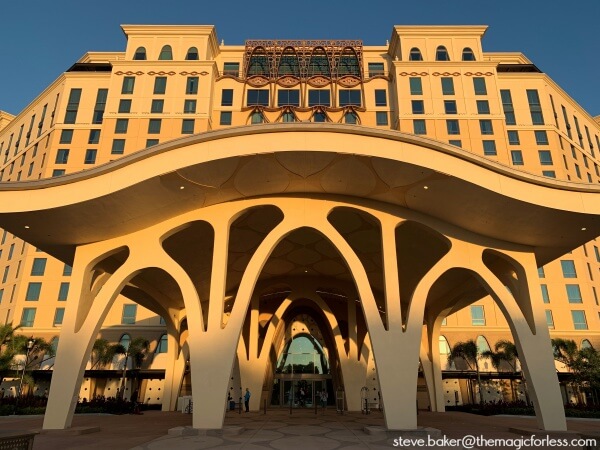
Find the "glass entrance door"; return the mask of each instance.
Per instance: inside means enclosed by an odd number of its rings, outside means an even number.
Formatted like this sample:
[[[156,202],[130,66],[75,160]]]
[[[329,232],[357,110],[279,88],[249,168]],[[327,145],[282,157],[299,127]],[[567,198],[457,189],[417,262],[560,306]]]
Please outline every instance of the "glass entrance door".
[[[291,403],[292,408],[314,408],[315,402],[320,406],[321,392],[325,389],[328,393],[328,403],[331,401],[333,393],[331,379],[305,380],[287,380],[278,378],[274,380],[271,398],[271,406],[280,406],[289,408]]]

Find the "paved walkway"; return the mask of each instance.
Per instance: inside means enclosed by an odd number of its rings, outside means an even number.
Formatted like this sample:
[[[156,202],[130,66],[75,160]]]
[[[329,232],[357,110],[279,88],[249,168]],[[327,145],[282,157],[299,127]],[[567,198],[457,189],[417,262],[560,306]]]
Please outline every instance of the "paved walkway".
[[[352,413],[341,416],[331,410],[315,415],[313,410],[295,410],[290,417],[288,410],[269,410],[266,415],[259,413],[240,414],[228,411],[224,425],[230,429],[240,427],[244,430],[238,435],[212,432],[195,436],[177,436],[167,435],[170,428],[191,426],[191,416],[174,412],[166,413],[150,410],[142,415],[75,415],[73,427],[100,426],[100,432],[81,435],[70,435],[65,432],[36,435],[33,450],[100,449],[120,450],[207,449],[213,448],[255,450],[261,449],[310,450],[345,449],[343,450],[393,448],[393,436],[367,434],[364,430],[366,426],[384,426],[381,412],[374,412],[368,416]],[[536,428],[535,419],[509,416],[486,417],[463,413],[430,413],[424,412],[418,415],[420,426],[436,428],[449,438],[458,438],[468,435],[482,435],[486,438],[501,438],[514,439],[520,436],[509,431],[511,427]],[[41,416],[0,417],[0,431],[41,429]],[[600,435],[600,420],[568,420],[569,431]],[[482,449],[515,448],[511,447],[474,446]],[[463,447],[457,447],[434,447],[459,449]]]

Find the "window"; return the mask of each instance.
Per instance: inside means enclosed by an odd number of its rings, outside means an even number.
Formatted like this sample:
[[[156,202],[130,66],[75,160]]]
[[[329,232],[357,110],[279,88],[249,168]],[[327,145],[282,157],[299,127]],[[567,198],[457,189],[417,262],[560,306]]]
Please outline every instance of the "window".
[[[124,153],[125,145],[125,140],[123,139],[114,139],[112,143],[111,152],[111,154],[122,154]]]
[[[375,92],[375,106],[387,106],[387,93],[385,89],[376,89]]]
[[[574,165],[577,176],[577,177],[581,179],[581,174],[579,166],[576,164]]]
[[[545,303],[550,303],[550,300],[547,285],[545,284],[541,284],[541,291],[544,304]]]
[[[146,60],[147,58],[146,51],[145,47],[140,47],[136,49],[133,59],[136,60]]]
[[[372,77],[380,75],[384,75],[384,64],[382,63],[368,63],[368,67],[369,77]]]
[[[224,66],[223,73],[225,75],[229,75],[237,77],[239,74],[239,63],[237,62],[224,62]]]
[[[194,134],[194,127],[195,123],[194,119],[183,119],[182,122],[182,129],[181,133],[184,134]]]
[[[460,134],[459,120],[446,120],[447,129],[447,133],[450,135],[455,135]]]
[[[477,100],[476,102],[478,114],[490,114],[489,102],[486,100]]]
[[[159,134],[161,130],[161,119],[150,119],[149,121],[148,130],[148,134]]]
[[[545,310],[547,325],[549,329],[554,329],[554,324],[552,312],[551,310]]]
[[[485,326],[485,322],[484,307],[483,305],[471,305],[471,317],[472,325],[475,326]]]
[[[462,148],[462,140],[449,140],[449,144],[456,146],[460,148]]]
[[[410,51],[409,56],[409,60],[412,61],[423,61],[422,55],[419,49],[417,48],[412,48]]]
[[[68,161],[69,154],[69,150],[67,149],[58,149],[56,157],[55,164],[66,164]]]
[[[344,122],[347,124],[357,124],[358,120],[357,116],[356,114],[352,112],[347,112],[349,113],[344,114]]]
[[[233,89],[222,89],[221,96],[221,106],[232,106],[233,104]]]
[[[507,125],[515,125],[516,121],[513,104],[510,90],[502,90],[500,91],[502,103],[505,116],[505,121]]]
[[[164,100],[160,99],[153,99],[151,105],[151,113],[161,113],[163,112],[164,104]]]
[[[45,272],[46,265],[47,259],[45,258],[35,258],[33,262],[31,273],[32,276],[43,276]]]
[[[197,77],[189,77],[187,78],[186,87],[186,94],[189,95],[197,94],[198,90],[198,82],[199,78]]]
[[[480,131],[482,135],[489,135],[493,134],[493,132],[492,121],[490,120],[484,119],[486,120],[479,120],[480,127]]]
[[[555,171],[551,170],[545,170],[547,171],[542,171],[542,175],[551,178],[556,178],[556,174]]]
[[[330,106],[331,103],[330,98],[330,90],[324,90],[318,89],[320,90],[309,90],[308,94],[308,106]]]
[[[0,304],[1,302],[3,297],[4,291],[4,289],[0,289]]]
[[[80,101],[82,89],[73,88],[71,89],[66,110],[64,122],[66,124],[73,124],[76,122],[76,118]]]
[[[571,311],[574,328],[576,330],[587,330],[588,328],[585,315],[585,311],[579,310],[574,310],[572,311]]]
[[[594,245],[594,249],[596,260],[596,261],[600,263],[600,251],[599,247],[595,246]]]
[[[574,261],[572,260],[561,260],[561,266],[564,279],[565,278],[577,278],[577,276]]]
[[[23,327],[33,327],[35,319],[36,312],[36,308],[24,308],[22,312],[22,315],[20,325]]]
[[[313,122],[322,123],[327,122],[327,117],[325,113],[321,112],[316,112],[313,116]]]
[[[453,78],[449,77],[442,77],[441,80],[442,91],[443,95],[454,95],[455,93],[454,87]]]
[[[6,283],[8,277],[10,266],[5,266],[2,281],[2,283]]]
[[[121,94],[133,94],[134,90],[135,81],[135,77],[124,77],[123,80]]]
[[[122,319],[121,324],[135,324],[136,320],[137,306],[136,304],[125,304],[124,306],[123,304]]]
[[[475,56],[471,48],[467,47],[463,49],[462,56],[462,61],[476,61]]]
[[[339,91],[339,106],[351,106],[349,105],[357,106],[361,106],[361,91],[357,89],[343,89]]]
[[[132,103],[131,99],[121,99],[119,103],[118,112],[119,113],[130,113],[131,109],[131,105]]]
[[[247,92],[247,106],[269,106],[269,91],[266,89],[249,89]]]
[[[153,146],[158,145],[159,141],[158,139],[147,139],[146,142],[145,148],[148,148]]]
[[[528,90],[526,91],[530,109],[530,111],[533,125],[544,125],[544,121],[540,102],[539,95],[537,90]]]
[[[520,143],[520,141],[518,131],[514,130],[510,130],[507,132],[508,136],[508,140],[510,145],[519,145]]]
[[[261,112],[253,112],[251,115],[250,120],[251,118],[251,124],[260,124],[264,122],[264,118]]]
[[[424,108],[424,101],[422,100],[413,100],[411,101],[412,109],[412,113],[415,114],[423,114],[425,113]]]
[[[419,119],[417,120],[413,120],[413,124],[414,134],[417,135],[425,135],[426,133],[426,124],[425,120]]]
[[[55,313],[53,324],[54,327],[62,325],[64,316],[65,308],[56,308]]]
[[[128,119],[117,119],[115,125],[115,134],[123,134],[127,133],[128,125]]]
[[[158,60],[171,60],[173,59],[172,50],[171,46],[169,45],[164,45],[162,48],[158,58]]]
[[[153,94],[159,95],[163,95],[166,91],[167,79],[166,77],[156,77],[154,83]]]
[[[232,112],[228,111],[222,111],[220,114],[220,125],[231,125],[232,121]]]
[[[481,77],[474,77],[473,79],[474,89],[475,95],[487,95],[486,81],[485,78]]]
[[[547,150],[540,150],[538,151],[540,163],[542,165],[552,165],[553,163],[552,159],[551,152]]]
[[[41,292],[42,284],[41,282],[29,282],[28,287],[26,292],[26,296],[25,300],[28,301],[38,301],[40,297]]]
[[[65,169],[54,169],[52,173],[52,177],[54,177],[61,176],[65,174]]]
[[[97,151],[96,149],[87,149],[85,155],[84,164],[95,164],[96,161]]]
[[[286,112],[284,113],[283,113],[281,118],[283,123],[288,123],[297,121],[296,117],[295,116],[292,112]]]
[[[101,130],[97,129],[94,129],[90,130],[88,141],[88,144],[98,144],[99,142]]]
[[[456,101],[454,100],[445,100],[444,102],[445,114],[457,114],[457,108]]]
[[[67,300],[69,291],[70,283],[66,282],[63,282],[60,284],[58,296],[58,301],[65,301]]]
[[[482,141],[483,145],[484,155],[491,156],[495,155],[497,154],[496,145],[494,140],[484,140]]]
[[[411,95],[421,95],[423,94],[422,87],[422,81],[420,77],[410,77],[409,79],[410,91]]]
[[[300,90],[278,90],[278,106],[300,106]]]
[[[566,288],[567,296],[569,303],[582,303],[582,298],[580,288],[578,284],[566,284],[565,286]]]
[[[536,144],[539,145],[549,145],[548,137],[547,136],[547,132],[543,130],[536,130],[535,133]]]
[[[188,60],[197,60],[199,59],[199,55],[198,50],[196,47],[190,47],[187,52],[186,55],[185,59]]]
[[[519,150],[512,150],[511,152],[511,156],[512,164],[515,165],[524,165],[524,162],[522,152]]]
[[[436,61],[450,61],[450,59],[447,51],[445,47],[443,46],[438,46],[437,50],[436,51]]]
[[[62,144],[71,144],[73,135],[73,130],[71,129],[62,129],[59,143]]]
[[[160,338],[158,342],[157,347],[155,353],[167,353],[168,351],[168,336],[164,333]]]
[[[105,109],[108,92],[108,89],[98,89],[95,107],[94,108],[92,123],[95,124],[101,124],[103,120],[103,116]]]
[[[377,111],[376,114],[376,125],[379,126],[387,126],[389,122],[388,121],[388,113],[384,111]]]
[[[197,100],[184,100],[184,104],[183,113],[186,114],[191,114],[196,113]]]

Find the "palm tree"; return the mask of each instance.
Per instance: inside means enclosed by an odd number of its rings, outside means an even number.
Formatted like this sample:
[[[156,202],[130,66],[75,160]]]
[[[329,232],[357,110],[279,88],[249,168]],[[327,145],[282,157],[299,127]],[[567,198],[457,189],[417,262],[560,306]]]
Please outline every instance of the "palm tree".
[[[19,327],[19,326],[13,328],[11,324],[5,324],[0,326],[0,383],[2,382],[6,371],[12,368],[14,357],[17,352],[16,352],[13,339],[14,333]]]
[[[579,389],[581,378],[579,369],[581,356],[576,343],[572,340],[568,340],[560,338],[556,338],[551,340],[554,356],[556,360],[564,364],[567,368],[573,372],[574,376],[574,382],[578,403],[581,403],[581,393]]]
[[[451,352],[448,356],[448,362],[450,363],[456,359],[459,358],[463,359],[471,371],[475,368],[479,390],[479,396],[480,404],[484,403],[482,387],[478,360],[481,355],[479,352],[479,348],[474,340],[471,339],[464,342],[458,342],[451,348]]]
[[[29,386],[30,388],[34,386],[35,382],[34,378],[25,372],[40,365],[45,361],[55,356],[55,350],[53,345],[42,338],[36,337],[28,337],[24,335],[13,335],[10,345],[15,355],[26,355],[22,363],[21,368],[23,370],[22,379],[22,383],[18,389],[21,395],[22,384]]]
[[[513,373],[516,373],[518,354],[515,344],[507,340],[501,340],[495,343],[494,349],[495,351],[488,350],[482,353],[482,357],[490,358],[493,367],[498,371],[500,371],[501,366],[504,362],[509,365]],[[512,377],[510,383],[512,398],[515,399],[515,392]]]
[[[126,351],[122,344],[111,344],[105,339],[98,338],[94,343],[91,355],[91,369],[104,367],[108,364],[113,361],[114,356],[118,354],[125,354]]]
[[[142,337],[139,337],[132,340],[126,349],[120,344],[124,351],[123,353],[125,356],[121,381],[121,386],[119,390],[119,399],[124,399],[124,394],[126,382],[126,372],[129,359],[131,359],[134,368],[139,369],[141,366],[149,350],[150,344],[149,340]]]

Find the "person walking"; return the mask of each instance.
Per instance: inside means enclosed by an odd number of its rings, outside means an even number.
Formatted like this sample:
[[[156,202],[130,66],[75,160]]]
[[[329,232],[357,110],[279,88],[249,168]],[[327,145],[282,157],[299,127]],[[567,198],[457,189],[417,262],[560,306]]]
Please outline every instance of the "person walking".
[[[245,412],[249,412],[249,402],[251,395],[251,394],[248,388],[246,388],[246,391],[244,396],[245,408]]]

